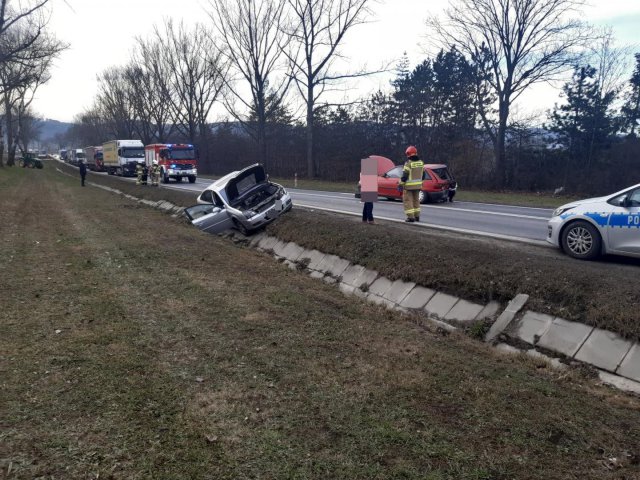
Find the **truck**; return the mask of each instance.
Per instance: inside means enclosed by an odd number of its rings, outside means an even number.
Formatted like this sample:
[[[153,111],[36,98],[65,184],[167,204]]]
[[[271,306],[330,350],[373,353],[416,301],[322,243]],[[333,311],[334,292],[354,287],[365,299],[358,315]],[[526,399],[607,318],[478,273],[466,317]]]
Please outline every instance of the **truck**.
[[[77,166],[80,162],[85,160],[85,154],[83,150],[84,149],[71,149],[69,153],[70,153],[69,158],[69,163]]]
[[[67,149],[60,149],[59,152],[59,159],[62,161],[67,162],[68,160],[68,153]]]
[[[90,146],[84,148],[84,153],[86,158],[87,166],[90,170],[95,171],[103,171],[103,146]]]
[[[155,160],[161,168],[161,178],[163,183],[169,183],[171,178],[175,179],[177,182],[181,182],[184,177],[188,178],[189,183],[195,183],[197,176],[197,154],[193,145],[189,144],[161,144],[152,144],[145,146],[145,163],[149,170]]]
[[[103,165],[109,175],[134,176],[136,172],[136,168],[138,164],[144,164],[145,155],[143,143],[139,140],[113,140],[102,144],[103,152]]]

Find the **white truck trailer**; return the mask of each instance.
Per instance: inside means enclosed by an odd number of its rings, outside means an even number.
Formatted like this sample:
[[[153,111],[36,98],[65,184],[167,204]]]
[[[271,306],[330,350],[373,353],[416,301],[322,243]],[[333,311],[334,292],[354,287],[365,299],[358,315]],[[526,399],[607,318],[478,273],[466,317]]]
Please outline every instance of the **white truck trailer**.
[[[143,143],[139,140],[113,140],[103,144],[103,165],[109,175],[134,176],[136,172],[136,168],[137,164],[144,164],[145,159]]]

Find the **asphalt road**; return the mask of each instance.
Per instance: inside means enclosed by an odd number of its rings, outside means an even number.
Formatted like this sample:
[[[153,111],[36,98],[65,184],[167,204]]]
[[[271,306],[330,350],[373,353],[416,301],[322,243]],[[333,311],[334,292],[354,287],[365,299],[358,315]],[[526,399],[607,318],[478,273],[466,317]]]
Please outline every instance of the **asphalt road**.
[[[549,209],[455,201],[451,203],[429,204],[421,206],[421,221],[416,227],[431,227],[513,240],[542,245],[550,245],[545,242],[547,230],[547,223],[553,211]],[[292,189],[288,188],[295,206],[319,209],[354,215],[362,215],[362,203],[351,193],[343,193]],[[378,219],[397,221],[404,221],[402,201],[391,201],[381,198],[374,206],[374,217]],[[186,181],[179,183],[172,181],[169,185],[162,184],[161,188],[168,188],[194,191],[194,197],[214,180],[199,176],[195,184],[190,184]],[[128,178],[126,180],[133,181],[136,179]]]

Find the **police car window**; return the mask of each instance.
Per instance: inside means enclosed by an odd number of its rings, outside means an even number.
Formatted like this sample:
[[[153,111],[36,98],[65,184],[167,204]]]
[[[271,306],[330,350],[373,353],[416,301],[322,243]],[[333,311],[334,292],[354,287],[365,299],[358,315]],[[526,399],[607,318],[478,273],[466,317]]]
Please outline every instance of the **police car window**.
[[[640,206],[640,189],[637,189],[630,193],[629,198],[633,206]]]
[[[206,190],[206,191],[202,193],[201,198],[202,201],[210,203],[214,203],[212,195],[212,191],[208,190]]]

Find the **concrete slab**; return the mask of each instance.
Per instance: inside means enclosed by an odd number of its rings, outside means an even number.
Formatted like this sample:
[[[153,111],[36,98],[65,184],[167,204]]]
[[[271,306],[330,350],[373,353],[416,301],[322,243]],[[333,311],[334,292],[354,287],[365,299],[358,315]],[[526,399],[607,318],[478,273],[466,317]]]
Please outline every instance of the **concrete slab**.
[[[339,290],[343,293],[347,295],[353,295],[354,293],[355,288],[351,285],[347,284],[341,282],[341,283],[338,284]]]
[[[368,292],[371,294],[383,297],[386,292],[391,288],[392,284],[390,280],[385,277],[378,277],[370,286]]]
[[[439,292],[437,292],[427,304],[424,309],[429,315],[436,316],[439,318],[444,318],[451,309],[459,300],[459,298]]]
[[[390,301],[395,304],[400,304],[406,296],[416,285],[414,282],[407,282],[400,280],[395,280],[392,284],[388,291],[383,296]]]
[[[537,345],[563,354],[569,357],[573,357],[591,333],[594,328],[580,323],[568,321],[557,317],[553,321],[547,330],[541,337]]]
[[[358,265],[349,265],[342,274],[342,282],[355,287],[360,287],[356,283],[356,279],[365,271],[365,267]]]
[[[400,303],[401,307],[409,309],[422,309],[427,303],[435,294],[435,291],[424,287],[419,286],[415,286],[404,298]]]
[[[591,334],[579,350],[575,356],[576,359],[614,373],[633,346],[632,342],[624,339],[615,333],[597,328],[595,328]]]
[[[300,246],[293,242],[286,243],[286,245],[282,253],[283,257],[292,262],[295,262],[300,256],[304,252],[304,248]]]
[[[371,270],[365,268],[359,276],[355,280],[354,286],[357,288],[361,288],[363,284],[369,287],[377,279],[379,275],[377,271]]]
[[[305,251],[302,255],[301,253],[300,259],[309,258],[309,263],[307,268],[314,270],[318,270],[321,263],[325,256],[325,254],[316,250],[309,251]]]
[[[450,311],[446,315],[444,318],[446,320],[456,320],[460,321],[467,322],[473,321],[484,308],[484,305],[474,303],[461,299],[460,299]]]
[[[249,244],[250,247],[255,248],[258,244],[266,235],[264,232],[259,232],[251,237]]]
[[[599,376],[600,380],[604,383],[615,387],[621,390],[634,393],[636,394],[640,394],[640,382],[635,381],[615,375],[603,371],[599,371]]]
[[[337,278],[341,276],[342,274],[350,264],[350,262],[337,256],[333,255],[326,255],[319,269],[328,273]]]
[[[516,313],[520,311],[529,298],[529,295],[525,294],[518,294],[508,303],[506,310]]]
[[[288,260],[285,260],[284,263],[290,269],[294,271],[297,271],[298,269],[297,264]]]
[[[288,243],[281,240],[278,240],[274,245],[272,248],[274,255],[276,255],[280,257],[283,257],[283,253],[285,248],[287,244]]]
[[[622,363],[616,372],[617,374],[628,378],[640,382],[640,344],[636,343],[632,347],[622,362]]]
[[[497,350],[503,353],[512,354],[520,354],[521,352],[519,349],[508,344],[504,343],[498,343],[495,347]]]
[[[276,237],[268,236],[266,235],[260,239],[258,243],[257,247],[263,250],[271,250],[278,240]]]
[[[363,291],[362,290],[358,288],[354,288],[354,290],[353,292],[355,296],[364,300],[366,300],[368,293]]]
[[[514,321],[506,331],[509,334],[534,346],[537,342],[548,329],[553,321],[554,317],[548,315],[530,311],[526,311],[524,315],[521,319]]]
[[[386,307],[391,309],[395,307],[395,303],[391,302],[385,298],[371,293],[369,293],[366,298],[369,301],[376,304],[385,306]]]
[[[496,301],[492,301],[483,308],[483,309],[477,316],[475,320],[494,319],[498,313],[500,309],[500,303]]]
[[[540,352],[535,349],[530,349],[526,351],[526,355],[534,358],[538,358],[544,360],[552,366],[557,369],[566,369],[568,365],[566,365],[556,358],[550,357]]]
[[[329,269],[329,265],[335,260],[339,258],[337,256],[329,254],[325,254],[323,258],[319,261],[317,266],[315,269],[322,272],[327,272]]]

